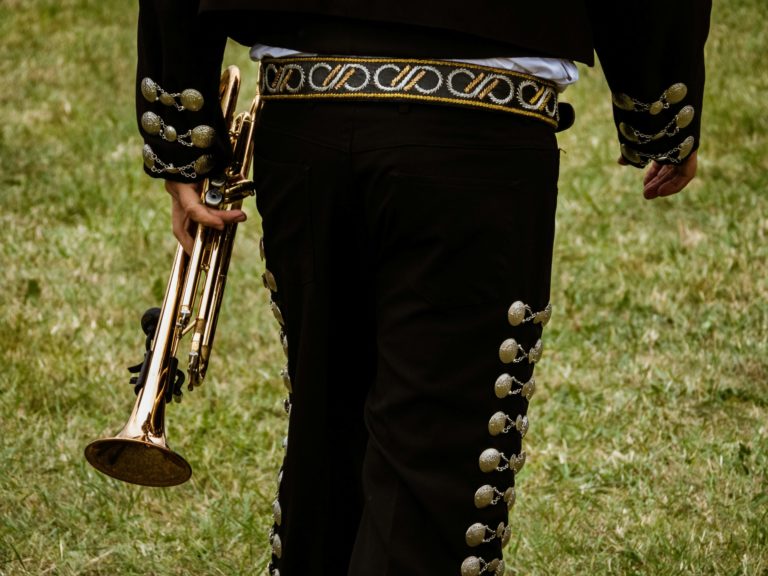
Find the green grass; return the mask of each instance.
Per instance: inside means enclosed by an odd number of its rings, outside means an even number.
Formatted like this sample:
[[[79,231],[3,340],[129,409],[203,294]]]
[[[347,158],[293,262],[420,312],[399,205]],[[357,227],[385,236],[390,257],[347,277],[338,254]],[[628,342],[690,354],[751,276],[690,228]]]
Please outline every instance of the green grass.
[[[2,192],[0,266],[0,575],[260,575],[266,562],[270,509],[286,422],[279,376],[282,354],[261,283],[256,213],[240,231],[209,381],[169,412],[170,443],[194,464],[193,481],[170,490],[141,489],[105,478],[86,465],[81,450],[91,440],[122,425],[133,401],[124,367],[140,360],[142,341],[137,324],[142,311],[161,298],[174,248],[168,225],[168,199],[159,184],[143,176],[133,106],[135,4],[113,0],[0,0],[0,185]],[[553,288],[554,318],[548,327],[526,446],[532,459],[521,474],[507,561],[511,573],[523,575],[768,575],[768,135],[767,6],[763,0],[725,0],[716,3],[708,55],[708,81],[699,177],[681,196],[648,203],[641,198],[641,171],[619,167],[608,92],[599,70],[582,70],[582,81],[566,95],[577,107],[577,125],[562,136],[563,159]],[[232,45],[226,61],[240,64],[252,89],[246,53]]]

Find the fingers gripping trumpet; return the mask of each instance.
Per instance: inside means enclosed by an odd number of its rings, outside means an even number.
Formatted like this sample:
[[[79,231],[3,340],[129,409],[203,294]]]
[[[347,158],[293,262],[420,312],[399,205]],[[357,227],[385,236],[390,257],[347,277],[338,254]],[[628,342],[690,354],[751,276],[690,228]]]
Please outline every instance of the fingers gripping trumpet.
[[[162,307],[148,311],[142,320],[142,326],[148,335],[147,351],[143,364],[131,370],[139,374],[134,380],[138,395],[131,415],[122,430],[112,437],[96,440],[86,447],[85,456],[89,463],[105,474],[127,482],[150,486],[171,486],[185,482],[191,475],[191,468],[184,458],[169,448],[165,430],[165,405],[171,398],[180,399],[183,376],[178,369],[177,353],[182,339],[191,333],[188,369],[188,390],[200,385],[205,377],[212,349],[219,312],[223,297],[237,223],[229,223],[221,231],[198,224],[192,252],[187,255],[180,244],[177,248]],[[231,66],[222,73],[220,88],[220,103],[229,133],[234,158],[223,174],[209,179],[204,186],[201,200],[209,207],[222,210],[239,209],[244,198],[254,194],[254,185],[248,178],[252,154],[252,136],[261,102],[257,93],[248,112],[235,113],[240,84],[240,72],[235,66]]]

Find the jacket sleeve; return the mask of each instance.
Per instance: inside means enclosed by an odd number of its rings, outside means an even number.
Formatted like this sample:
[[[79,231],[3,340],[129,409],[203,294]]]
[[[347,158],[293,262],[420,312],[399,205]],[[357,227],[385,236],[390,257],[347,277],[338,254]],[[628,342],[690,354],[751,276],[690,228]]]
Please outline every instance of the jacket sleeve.
[[[704,61],[704,47],[709,31],[711,0],[649,0],[631,3],[588,1],[594,44],[612,94],[613,110],[622,156],[632,165],[642,167],[652,160],[665,164],[678,164],[699,147],[705,72]]]
[[[231,152],[218,97],[220,72],[227,35],[198,18],[198,0],[140,0],[139,7],[137,76],[136,81],[136,113],[140,131],[144,140],[143,155],[145,172],[151,176],[185,182],[199,181],[212,173],[222,170],[230,158]]]

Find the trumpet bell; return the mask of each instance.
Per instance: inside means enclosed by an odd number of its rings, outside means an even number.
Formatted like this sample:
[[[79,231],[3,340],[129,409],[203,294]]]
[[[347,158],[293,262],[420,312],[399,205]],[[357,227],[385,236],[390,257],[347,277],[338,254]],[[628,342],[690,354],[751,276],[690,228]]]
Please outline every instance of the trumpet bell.
[[[192,469],[185,459],[164,445],[141,439],[114,437],[94,441],[85,448],[85,456],[88,462],[99,471],[114,478],[131,483],[155,487],[165,487],[178,485],[185,482],[191,477]]]

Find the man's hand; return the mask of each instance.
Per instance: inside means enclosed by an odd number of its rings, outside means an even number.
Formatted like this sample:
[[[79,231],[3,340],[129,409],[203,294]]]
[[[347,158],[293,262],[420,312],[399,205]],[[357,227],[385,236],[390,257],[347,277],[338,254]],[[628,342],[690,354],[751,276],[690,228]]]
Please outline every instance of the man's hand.
[[[171,195],[172,201],[171,215],[172,219],[172,227],[174,235],[187,253],[191,253],[194,242],[194,238],[191,233],[194,229],[193,222],[202,224],[217,229],[223,229],[226,224],[245,221],[248,216],[241,210],[229,210],[223,211],[216,209],[209,208],[203,204],[200,198],[202,191],[202,183],[182,183],[166,180],[165,185],[166,191]]]
[[[669,196],[677,193],[684,189],[687,185],[695,176],[697,168],[697,153],[695,150],[691,155],[680,164],[676,165],[669,164],[664,165],[653,162],[644,177],[644,189],[643,194],[646,199],[653,199],[658,197]],[[619,163],[623,165],[628,163],[621,157]]]

